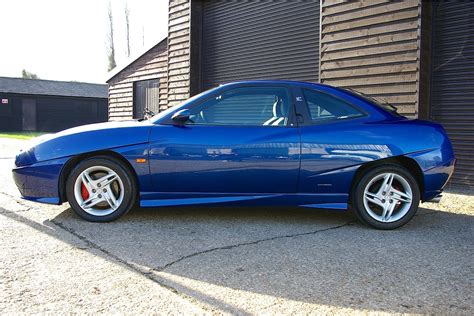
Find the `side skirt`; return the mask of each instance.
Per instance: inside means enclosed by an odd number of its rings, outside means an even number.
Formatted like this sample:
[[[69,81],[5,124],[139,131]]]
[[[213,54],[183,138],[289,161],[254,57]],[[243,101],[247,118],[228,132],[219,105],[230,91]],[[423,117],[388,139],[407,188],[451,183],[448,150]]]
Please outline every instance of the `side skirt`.
[[[346,210],[348,201],[348,194],[312,194],[282,193],[276,194],[264,193],[260,194],[230,193],[203,193],[199,192],[181,193],[172,192],[168,193],[160,192],[161,193],[151,192],[140,192],[140,207],[161,207],[172,206],[195,205],[210,205],[233,206],[270,206],[274,205],[285,206],[300,206],[314,208]]]

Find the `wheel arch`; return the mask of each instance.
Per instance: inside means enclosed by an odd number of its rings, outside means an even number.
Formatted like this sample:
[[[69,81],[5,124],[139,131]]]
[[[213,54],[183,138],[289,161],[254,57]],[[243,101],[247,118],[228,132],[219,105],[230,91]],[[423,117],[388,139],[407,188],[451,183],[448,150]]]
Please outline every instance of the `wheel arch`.
[[[102,150],[80,154],[72,157],[66,162],[61,171],[59,178],[59,194],[60,202],[63,203],[67,201],[66,190],[66,185],[67,179],[69,175],[74,168],[79,163],[85,159],[102,156],[114,158],[121,162],[125,168],[127,168],[131,174],[135,183],[138,184],[138,178],[136,173],[134,169],[130,163],[125,157],[114,151],[110,150]]]
[[[408,170],[414,177],[418,185],[420,191],[420,195],[423,196],[424,188],[425,187],[424,180],[423,172],[418,164],[414,159],[404,156],[395,156],[397,157],[392,157],[374,161],[361,165],[357,170],[352,180],[350,190],[349,201],[352,201],[352,197],[355,187],[358,182],[367,171],[378,166],[384,165],[388,165],[392,164],[400,166]]]

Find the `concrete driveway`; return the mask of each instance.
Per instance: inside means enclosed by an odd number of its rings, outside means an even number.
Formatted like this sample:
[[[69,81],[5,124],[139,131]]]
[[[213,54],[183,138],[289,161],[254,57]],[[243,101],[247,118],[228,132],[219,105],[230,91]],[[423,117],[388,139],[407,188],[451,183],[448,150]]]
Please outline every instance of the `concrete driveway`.
[[[377,231],[361,225],[349,214],[297,208],[186,208],[136,209],[118,221],[104,224],[88,223],[78,218],[68,206],[46,206],[21,200],[11,177],[12,157],[24,142],[0,138],[0,313],[33,312],[182,313],[281,314],[356,313],[360,312],[474,314],[474,197],[463,194],[446,194],[442,204],[424,204],[412,222],[396,231]]]

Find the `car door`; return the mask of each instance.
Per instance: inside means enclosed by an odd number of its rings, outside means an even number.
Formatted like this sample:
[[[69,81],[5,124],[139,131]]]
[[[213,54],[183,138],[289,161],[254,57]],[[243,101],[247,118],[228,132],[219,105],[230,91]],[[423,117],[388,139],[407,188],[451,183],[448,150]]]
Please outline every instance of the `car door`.
[[[331,196],[329,200],[334,201],[347,201],[347,197],[350,190],[352,176],[359,164],[386,157],[388,153],[383,145],[368,143],[368,128],[363,124],[367,119],[367,114],[360,108],[350,103],[341,96],[326,91],[307,88],[297,91],[297,111],[305,119],[300,128],[301,136],[301,165],[298,190],[301,194],[316,194],[323,198]]]
[[[190,120],[183,125],[159,124],[152,129],[149,154],[151,177],[156,192],[198,195],[202,196],[220,193],[245,194],[259,194],[292,193],[296,192],[300,158],[300,136],[297,128],[290,122],[294,107],[289,89],[284,86],[244,86],[220,90],[213,95],[189,108]]]

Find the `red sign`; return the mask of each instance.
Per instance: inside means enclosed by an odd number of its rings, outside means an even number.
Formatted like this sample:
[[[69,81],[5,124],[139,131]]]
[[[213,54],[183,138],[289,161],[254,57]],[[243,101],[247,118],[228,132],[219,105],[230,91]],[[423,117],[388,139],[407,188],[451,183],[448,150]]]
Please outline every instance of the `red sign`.
[[[9,100],[7,99],[2,99],[1,102],[3,104],[8,104],[9,102]]]

